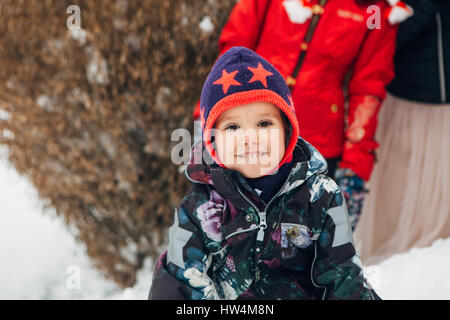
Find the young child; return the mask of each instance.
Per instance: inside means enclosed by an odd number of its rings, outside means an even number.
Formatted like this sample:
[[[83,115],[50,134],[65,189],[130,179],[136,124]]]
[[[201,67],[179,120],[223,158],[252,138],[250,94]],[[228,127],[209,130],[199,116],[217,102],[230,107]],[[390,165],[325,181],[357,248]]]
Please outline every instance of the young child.
[[[169,231],[169,246],[156,263],[148,299],[380,299],[364,279],[360,260],[355,250],[346,205],[341,191],[332,179],[324,175],[327,169],[326,162],[317,150],[299,136],[299,129],[290,92],[282,76],[272,65],[251,50],[241,47],[232,47],[217,60],[205,82],[201,95],[202,141],[194,145],[185,174],[194,184],[175,212],[174,222]]]

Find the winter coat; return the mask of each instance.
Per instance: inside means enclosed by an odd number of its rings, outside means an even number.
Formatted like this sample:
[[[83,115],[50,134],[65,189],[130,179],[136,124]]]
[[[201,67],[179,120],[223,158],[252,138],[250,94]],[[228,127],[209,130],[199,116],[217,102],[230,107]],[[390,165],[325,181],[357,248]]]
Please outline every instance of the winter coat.
[[[148,299],[371,299],[378,298],[363,276],[361,261],[356,253],[345,203],[342,193],[334,181],[324,175],[326,171],[326,162],[316,149],[299,137],[293,153],[294,165],[284,184],[275,196],[265,205],[238,171],[204,164],[188,164],[185,173],[194,184],[175,212],[174,224],[169,228],[169,248],[158,258]],[[200,159],[202,150],[200,142],[194,146],[190,159]]]
[[[388,24],[385,14],[390,7],[385,0],[376,3],[380,9],[380,29],[368,29],[367,20],[375,13],[367,10],[367,5],[357,5],[355,0],[328,0],[309,46],[292,94],[300,127],[300,135],[315,146],[327,159],[342,156],[341,167],[351,168],[360,177],[368,181],[374,164],[374,151],[378,146],[374,139],[374,135],[377,124],[376,120],[379,104],[373,108],[370,104],[356,113],[357,106],[365,103],[365,97],[371,95],[383,99],[385,95],[385,87],[392,79],[394,75],[393,59],[397,26]],[[237,3],[221,33],[219,40],[220,55],[233,46],[243,46],[251,49],[262,56],[275,66],[285,79],[292,73],[300,53],[302,42],[311,19],[303,23],[295,23],[294,13],[289,14],[284,0],[242,0]],[[348,88],[349,100],[348,125],[361,123],[365,133],[358,143],[345,145],[345,102],[343,88],[344,78],[352,67],[353,71]],[[193,116],[200,114],[198,107]],[[312,0],[311,4],[316,4],[319,0]]]
[[[446,0],[405,0],[414,9],[415,15],[399,25],[396,51],[394,60],[396,77],[388,87],[388,91],[396,96],[406,99],[420,102],[437,104],[444,103],[450,103],[450,2]]]

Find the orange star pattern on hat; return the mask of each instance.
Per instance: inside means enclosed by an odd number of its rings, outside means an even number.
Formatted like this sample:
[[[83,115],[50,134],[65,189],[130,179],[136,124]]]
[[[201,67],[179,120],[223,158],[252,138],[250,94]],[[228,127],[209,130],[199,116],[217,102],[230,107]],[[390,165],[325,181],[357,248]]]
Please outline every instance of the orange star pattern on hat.
[[[224,68],[222,71],[222,77],[214,82],[213,84],[220,85],[220,84],[224,87],[222,88],[225,95],[227,92],[230,86],[233,85],[242,85],[241,83],[234,79],[234,77],[238,72],[238,70],[228,73]]]
[[[249,70],[253,73],[253,77],[249,80],[249,83],[257,81],[260,81],[267,89],[267,77],[272,75],[274,74],[270,72],[266,70],[265,70],[261,63],[258,63],[258,64],[257,68],[248,67]]]

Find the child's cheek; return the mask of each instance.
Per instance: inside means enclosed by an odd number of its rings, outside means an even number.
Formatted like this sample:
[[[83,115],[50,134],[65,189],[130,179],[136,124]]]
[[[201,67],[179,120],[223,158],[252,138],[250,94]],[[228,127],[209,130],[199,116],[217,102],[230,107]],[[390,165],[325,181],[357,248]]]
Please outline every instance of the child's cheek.
[[[224,144],[224,138],[223,134],[219,131],[216,131],[215,134],[214,139],[215,137],[214,147],[216,151],[216,153],[221,162],[224,163],[224,149],[225,151]]]
[[[235,140],[236,140],[234,136],[235,135],[228,134],[222,133],[224,132],[219,132],[217,136],[217,139],[216,146],[220,161],[224,164],[228,166],[233,164],[234,160]]]
[[[277,129],[273,129],[273,133],[272,134],[270,143],[272,151],[272,154],[277,156],[281,160],[284,154],[285,150],[285,143],[284,130],[281,128],[275,128]]]

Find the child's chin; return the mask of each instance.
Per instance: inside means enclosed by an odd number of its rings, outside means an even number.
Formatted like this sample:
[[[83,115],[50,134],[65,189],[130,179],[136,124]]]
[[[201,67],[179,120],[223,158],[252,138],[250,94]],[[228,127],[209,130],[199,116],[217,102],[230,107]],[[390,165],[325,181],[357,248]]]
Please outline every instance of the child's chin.
[[[273,166],[269,167],[265,167],[260,165],[242,165],[236,168],[236,170],[240,172],[245,178],[258,178],[263,176],[269,173],[273,168]]]

